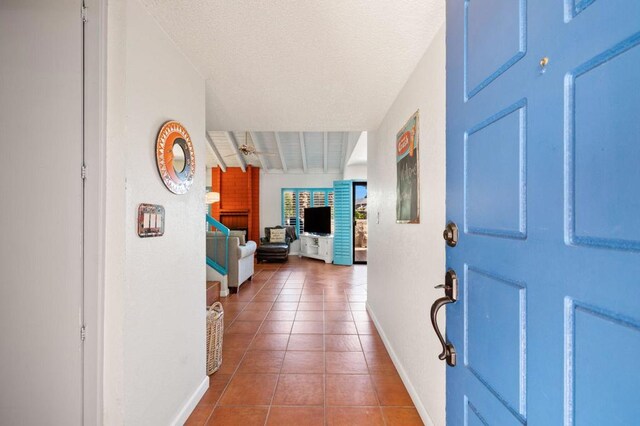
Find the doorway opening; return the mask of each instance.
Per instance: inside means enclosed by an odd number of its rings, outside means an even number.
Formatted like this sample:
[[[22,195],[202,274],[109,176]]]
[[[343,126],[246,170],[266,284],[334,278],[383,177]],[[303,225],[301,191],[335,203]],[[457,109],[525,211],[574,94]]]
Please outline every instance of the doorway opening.
[[[368,230],[367,207],[367,182],[353,182],[353,216],[354,220],[353,225],[353,255],[354,263],[363,264],[367,264]]]

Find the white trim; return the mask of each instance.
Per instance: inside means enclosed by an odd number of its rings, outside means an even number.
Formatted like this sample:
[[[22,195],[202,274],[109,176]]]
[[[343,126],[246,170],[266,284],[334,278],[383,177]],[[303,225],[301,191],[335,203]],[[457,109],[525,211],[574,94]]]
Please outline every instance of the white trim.
[[[107,20],[107,0],[85,0],[87,21],[84,26],[84,160],[87,168],[84,192],[84,301],[84,324],[86,328],[86,337],[84,342],[83,371],[83,424],[102,425],[104,412],[103,390],[104,358],[104,301],[106,198],[106,128]]]
[[[420,399],[408,375],[404,369],[402,364],[392,348],[391,344],[379,323],[369,303],[367,301],[366,306],[367,311],[372,319],[377,330],[403,382],[423,422],[428,426],[434,426],[434,423]]]
[[[209,377],[205,375],[205,377],[200,384],[193,393],[187,400],[174,419],[171,423],[171,425],[176,426],[180,426],[184,424],[194,410],[198,403],[209,387]]]

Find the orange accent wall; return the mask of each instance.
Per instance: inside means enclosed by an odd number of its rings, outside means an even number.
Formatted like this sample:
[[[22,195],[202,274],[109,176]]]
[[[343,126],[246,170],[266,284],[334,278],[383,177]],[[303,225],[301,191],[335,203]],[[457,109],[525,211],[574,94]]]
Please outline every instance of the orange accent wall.
[[[260,169],[252,166],[247,166],[246,174],[240,167],[228,167],[226,172],[222,172],[220,168],[212,168],[211,185],[212,191],[220,193],[220,202],[212,205],[212,216],[230,228],[248,228],[248,239],[258,242],[260,233],[259,212],[259,176]]]

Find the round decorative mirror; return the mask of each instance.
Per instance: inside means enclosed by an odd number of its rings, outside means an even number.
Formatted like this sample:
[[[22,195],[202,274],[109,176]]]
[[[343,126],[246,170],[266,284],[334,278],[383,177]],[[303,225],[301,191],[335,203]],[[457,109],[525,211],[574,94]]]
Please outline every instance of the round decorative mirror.
[[[173,160],[173,168],[176,174],[178,175],[184,171],[185,167],[185,152],[182,146],[182,144],[178,142],[180,141],[184,144],[185,141],[181,139],[177,139],[174,143],[172,148]]]
[[[195,173],[195,157],[194,150],[191,139],[187,131],[179,122],[173,121],[168,121],[162,127],[158,135],[156,146],[156,157],[158,169],[161,177],[164,183],[171,192],[178,194],[185,194],[189,189],[193,182],[193,178]]]

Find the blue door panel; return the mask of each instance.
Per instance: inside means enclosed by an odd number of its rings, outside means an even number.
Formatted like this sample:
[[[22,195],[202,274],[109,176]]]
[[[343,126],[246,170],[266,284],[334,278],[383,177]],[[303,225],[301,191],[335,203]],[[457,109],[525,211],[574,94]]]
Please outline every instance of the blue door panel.
[[[465,284],[464,306],[467,325],[465,329],[464,366],[512,411],[524,415],[526,410],[525,388],[526,384],[526,370],[524,372],[526,344],[526,295],[525,288],[519,283],[489,274],[467,266],[465,276]]]
[[[460,286],[457,302],[447,306],[447,339],[456,347],[458,365],[447,369],[447,425],[637,425],[640,414],[640,369],[635,361],[640,353],[640,94],[640,2],[633,0],[502,0],[455,0],[447,2],[447,220],[456,222],[461,230],[457,247],[447,247],[447,267],[456,270]],[[539,65],[547,57],[547,66]]]
[[[579,66],[567,76],[567,159],[570,169],[568,193],[570,206],[569,227],[570,237],[575,243],[600,245],[612,247],[640,249],[640,214],[629,216],[628,211],[640,212],[640,200],[637,196],[637,186],[628,183],[640,181],[640,143],[637,143],[640,133],[640,120],[628,117],[630,112],[640,110],[640,32],[613,48]],[[609,97],[617,102],[600,102]]]
[[[630,360],[636,359],[638,355],[637,350],[640,346],[640,328],[638,322],[621,319],[618,315],[601,311],[568,299],[567,304],[567,324],[568,328],[567,345],[568,377],[569,383],[568,396],[574,403],[573,410],[568,412],[568,420],[577,425],[584,424],[638,424],[640,417],[640,407],[637,394],[640,381],[640,368],[626,368],[626,374],[620,374],[621,367],[629,364]],[[608,345],[602,345],[602,336],[612,337]],[[624,408],[612,412],[611,406]]]
[[[464,177],[466,225],[466,232],[517,238],[526,238],[526,169],[525,165],[526,139],[526,102],[522,100],[471,128],[465,135],[465,172]],[[494,189],[498,187],[502,188],[499,192]]]
[[[353,181],[349,180],[343,181],[334,181],[334,221],[335,225],[334,240],[334,264],[341,265],[353,265],[353,202],[352,193]]]

